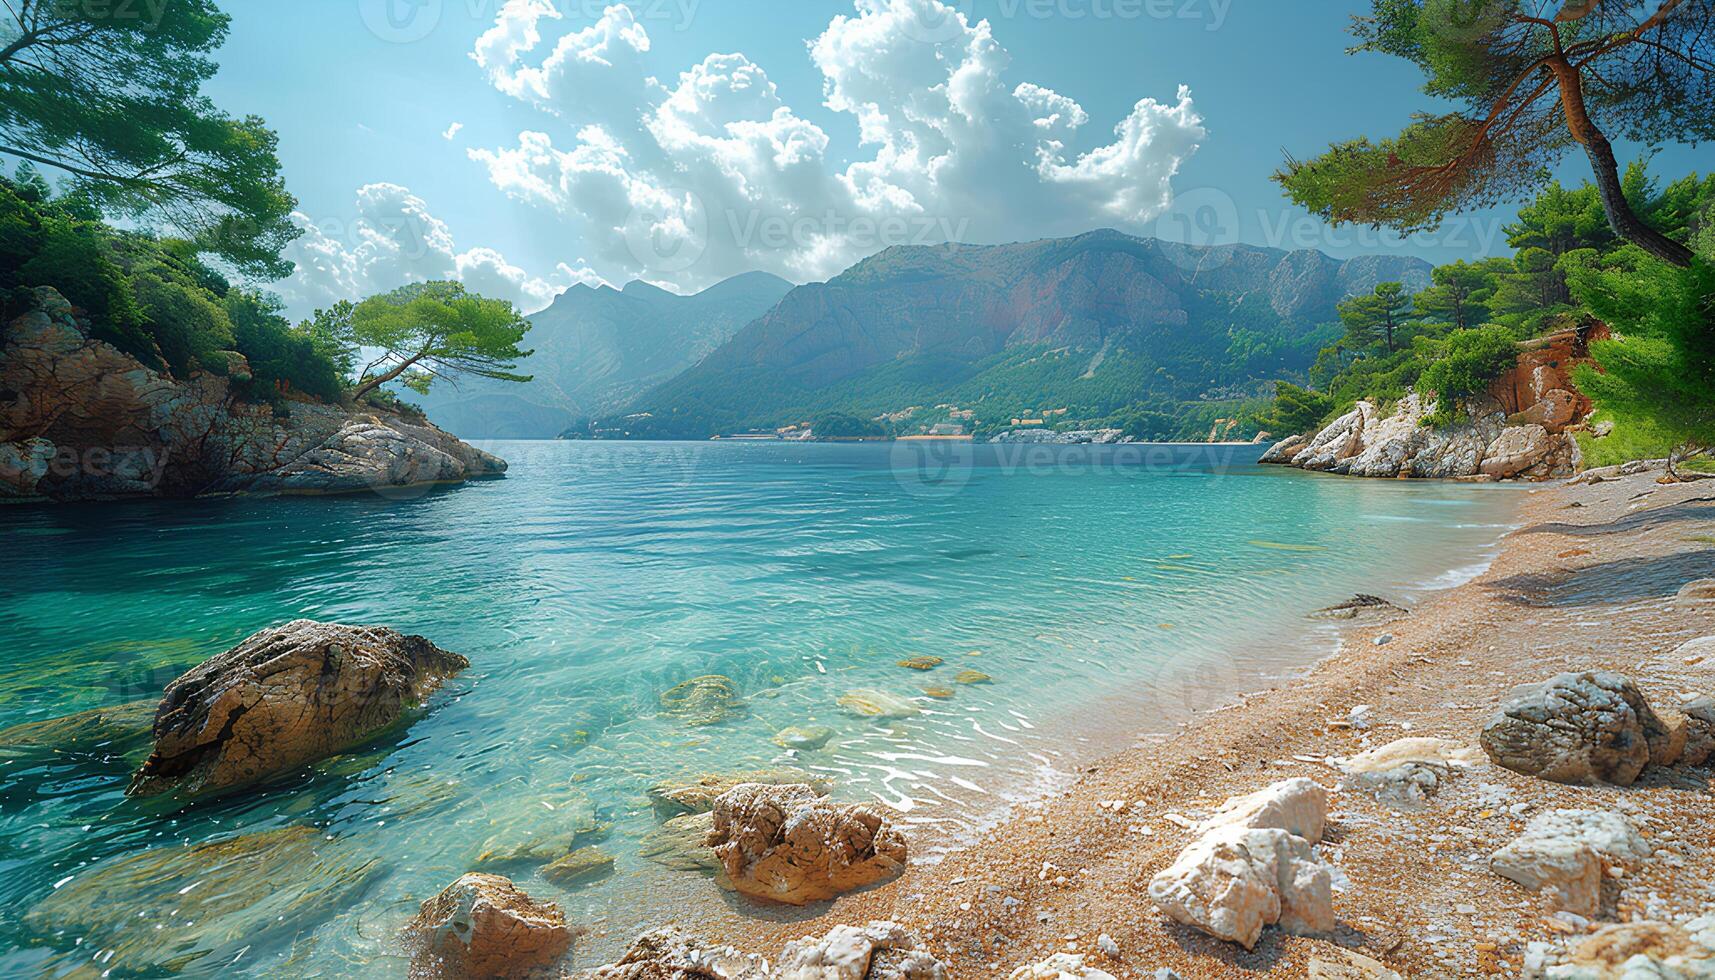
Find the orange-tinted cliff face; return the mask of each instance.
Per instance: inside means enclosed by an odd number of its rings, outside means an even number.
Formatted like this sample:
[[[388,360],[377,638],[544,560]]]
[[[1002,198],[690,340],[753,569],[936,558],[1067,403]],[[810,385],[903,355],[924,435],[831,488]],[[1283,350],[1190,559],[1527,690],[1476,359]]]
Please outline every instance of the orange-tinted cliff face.
[[[1578,364],[1588,362],[1590,342],[1611,337],[1609,327],[1599,321],[1591,320],[1585,324],[1541,338],[1520,354],[1516,367],[1501,375],[1490,387],[1490,393],[1509,415],[1529,414],[1532,421],[1542,424],[1553,433],[1587,418],[1592,406],[1590,400],[1575,387],[1571,373]]]

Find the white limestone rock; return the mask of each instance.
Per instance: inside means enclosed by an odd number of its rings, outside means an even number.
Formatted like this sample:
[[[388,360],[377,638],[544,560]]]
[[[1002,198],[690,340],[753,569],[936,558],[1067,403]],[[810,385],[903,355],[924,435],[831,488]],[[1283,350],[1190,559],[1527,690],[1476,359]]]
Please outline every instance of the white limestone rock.
[[[1214,816],[1202,822],[1197,829],[1200,834],[1234,826],[1246,829],[1279,829],[1312,843],[1320,842],[1324,834],[1328,802],[1328,790],[1309,778],[1298,777],[1278,782],[1253,793],[1229,799]]]
[[[1058,953],[1039,963],[1017,969],[1010,974],[1008,980],[1118,980],[1111,974],[1086,964],[1084,956],[1080,954]]]
[[[1173,865],[1153,877],[1147,889],[1152,901],[1174,920],[1198,928],[1215,937],[1253,948],[1265,926],[1276,925],[1296,935],[1326,934],[1334,925],[1331,869],[1305,839],[1281,829],[1250,829],[1236,823],[1211,830],[1185,849]]]
[[[1587,810],[1556,810],[1533,819],[1522,836],[1490,856],[1491,869],[1532,891],[1545,893],[1563,910],[1588,917],[1600,911],[1600,886],[1608,868],[1645,859],[1653,852],[1624,815],[1612,812]]]
[[[929,953],[919,947],[917,940],[900,925],[887,921],[873,921],[862,927],[838,926],[823,937],[798,940],[788,944],[782,952],[776,970],[777,980],[945,980],[945,967]]]

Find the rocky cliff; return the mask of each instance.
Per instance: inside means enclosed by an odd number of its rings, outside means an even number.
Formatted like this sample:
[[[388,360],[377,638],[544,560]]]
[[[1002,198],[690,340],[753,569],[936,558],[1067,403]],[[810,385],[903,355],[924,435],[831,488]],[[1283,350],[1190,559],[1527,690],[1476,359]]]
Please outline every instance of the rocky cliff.
[[[1437,406],[1417,394],[1408,395],[1385,416],[1374,403],[1365,400],[1318,432],[1292,436],[1271,447],[1260,462],[1363,477],[1550,480],[1574,475],[1582,466],[1582,453],[1573,433],[1582,427],[1591,409],[1590,401],[1572,383],[1572,369],[1588,357],[1588,342],[1607,336],[1606,326],[1594,325],[1551,335],[1526,344],[1515,366],[1493,382],[1486,394],[1464,407],[1462,422],[1436,429],[1423,424]]]
[[[243,357],[233,353],[226,376],[198,372],[183,380],[154,371],[110,345],[95,338],[58,291],[38,288],[34,308],[5,325],[0,336],[0,499],[85,500],[152,497],[175,498],[238,492],[310,494],[380,491],[500,475],[506,462],[464,443],[421,418],[287,398],[279,408],[235,399],[230,384],[249,373]]]

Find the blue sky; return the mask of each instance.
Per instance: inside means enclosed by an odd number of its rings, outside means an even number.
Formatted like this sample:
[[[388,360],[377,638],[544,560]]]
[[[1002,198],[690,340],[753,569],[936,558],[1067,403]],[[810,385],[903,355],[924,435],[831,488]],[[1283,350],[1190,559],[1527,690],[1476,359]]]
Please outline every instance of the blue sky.
[[[1336,139],[1392,134],[1424,100],[1414,68],[1385,56],[1346,56],[1348,20],[1368,3],[1261,0],[963,0],[946,10],[929,0],[641,0],[620,11],[582,0],[308,0],[291,3],[228,2],[234,25],[210,94],[228,111],[260,114],[279,132],[287,179],[310,232],[295,252],[302,271],[282,288],[297,313],[336,297],[449,273],[534,308],[572,282],[645,278],[689,290],[752,267],[803,280],[822,278],[881,246],[947,237],[990,242],[1073,233],[1105,225],[1140,233],[1324,250],[1339,255],[1398,249],[1438,261],[1502,251],[1501,214],[1477,214],[1407,242],[1361,229],[1331,229],[1286,205],[1268,177],[1287,151],[1307,157]],[[1675,177],[1697,166],[1691,147],[1670,147],[1656,158],[1655,172]],[[1570,159],[1563,173],[1582,180],[1583,160]]]

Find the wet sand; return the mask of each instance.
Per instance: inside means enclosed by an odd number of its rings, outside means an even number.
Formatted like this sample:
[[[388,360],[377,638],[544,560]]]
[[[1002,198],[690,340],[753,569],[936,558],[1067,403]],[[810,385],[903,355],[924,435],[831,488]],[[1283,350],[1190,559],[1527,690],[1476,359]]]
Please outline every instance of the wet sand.
[[[702,930],[707,937],[764,953],[837,924],[889,917],[913,929],[958,978],[995,978],[1061,951],[1087,953],[1090,965],[1127,979],[1170,967],[1185,977],[1304,976],[1312,959],[1333,959],[1336,945],[1360,951],[1409,976],[1519,975],[1528,942],[1568,942],[1580,928],[1553,917],[1549,902],[1488,871],[1487,856],[1516,837],[1533,813],[1563,807],[1619,809],[1664,851],[1606,887],[1603,914],[1596,922],[1689,918],[1715,903],[1715,806],[1706,769],[1650,771],[1632,788],[1559,786],[1488,766],[1459,775],[1419,813],[1400,813],[1359,792],[1336,792],[1324,855],[1339,868],[1334,904],[1340,927],[1332,939],[1291,938],[1271,929],[1250,953],[1169,921],[1149,902],[1144,887],[1192,838],[1173,818],[1205,817],[1227,798],[1291,776],[1308,776],[1333,789],[1339,776],[1325,761],[1408,736],[1438,736],[1470,743],[1510,687],[1572,669],[1609,668],[1632,675],[1653,702],[1670,704],[1715,689],[1715,663],[1687,664],[1670,655],[1683,641],[1715,633],[1715,607],[1676,609],[1671,598],[1686,581],[1715,575],[1715,483],[1659,487],[1651,474],[1588,486],[1557,486],[1532,492],[1490,570],[1465,585],[1434,595],[1401,621],[1347,631],[1340,652],[1304,675],[1185,724],[1175,736],[1138,736],[1134,747],[1082,764],[1076,782],[1058,797],[1018,807],[971,847],[884,886],[803,910],[755,910]],[[1351,712],[1368,704],[1368,728],[1349,727]],[[1117,959],[1096,951],[1104,933],[1119,946]],[[1395,638],[1382,647],[1371,641],[1384,632]],[[1097,804],[1125,800],[1120,813]]]

